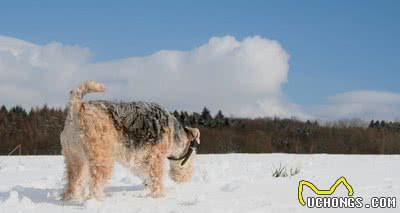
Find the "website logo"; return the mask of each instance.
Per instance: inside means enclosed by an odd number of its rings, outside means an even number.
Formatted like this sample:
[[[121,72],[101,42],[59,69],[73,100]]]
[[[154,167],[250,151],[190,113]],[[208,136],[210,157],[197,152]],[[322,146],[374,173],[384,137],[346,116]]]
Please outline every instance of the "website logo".
[[[301,205],[310,208],[397,208],[397,201],[396,197],[373,197],[369,199],[369,203],[364,203],[364,197],[353,197],[354,192],[353,187],[349,183],[345,177],[339,177],[333,184],[329,189],[321,189],[317,188],[314,184],[309,181],[305,180],[300,180],[298,187],[298,200]],[[342,197],[333,196],[338,186],[343,185],[347,190],[347,196]],[[304,186],[306,186],[312,190],[317,196],[307,197],[305,202],[303,195]]]

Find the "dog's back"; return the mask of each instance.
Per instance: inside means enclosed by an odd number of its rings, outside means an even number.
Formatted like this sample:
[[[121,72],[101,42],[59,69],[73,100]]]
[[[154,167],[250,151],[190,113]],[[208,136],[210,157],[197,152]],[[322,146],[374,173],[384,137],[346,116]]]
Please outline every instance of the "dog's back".
[[[148,144],[152,144],[153,145],[161,142],[165,128],[174,128],[174,142],[180,142],[180,136],[183,132],[183,128],[173,115],[172,115],[160,105],[155,103],[141,102],[121,102],[99,101],[89,101],[89,104],[95,105],[107,111],[111,116],[113,120],[115,128],[119,129],[122,133],[124,144],[131,149],[135,149],[140,148]]]

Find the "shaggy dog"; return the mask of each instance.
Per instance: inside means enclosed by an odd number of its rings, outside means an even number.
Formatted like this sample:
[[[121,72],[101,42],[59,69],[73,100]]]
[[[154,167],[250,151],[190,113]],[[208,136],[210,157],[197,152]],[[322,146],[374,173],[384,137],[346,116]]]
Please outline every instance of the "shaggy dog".
[[[192,177],[192,167],[196,148],[200,143],[200,131],[196,128],[182,127],[175,117],[158,104],[141,102],[127,102],[93,101],[85,102],[81,101],[84,95],[91,92],[104,92],[104,85],[92,81],[88,81],[70,92],[70,96],[67,108],[67,115],[64,128],[60,136],[63,154],[65,158],[67,184],[63,196],[64,200],[77,200],[94,198],[101,200],[104,196],[103,191],[104,185],[111,179],[114,160],[130,169],[143,180],[144,185],[148,188],[152,197],[161,197],[164,192],[163,182],[164,162],[168,159],[170,163],[170,178],[177,182],[186,182]],[[86,191],[87,185],[90,193]]]

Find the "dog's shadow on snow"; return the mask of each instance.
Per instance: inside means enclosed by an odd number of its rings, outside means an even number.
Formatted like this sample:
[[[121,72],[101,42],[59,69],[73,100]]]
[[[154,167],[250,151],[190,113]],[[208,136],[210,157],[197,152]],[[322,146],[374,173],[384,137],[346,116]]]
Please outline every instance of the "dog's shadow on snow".
[[[4,202],[10,198],[12,192],[17,192],[19,201],[25,197],[29,199],[34,203],[44,203],[57,205],[62,206],[79,206],[83,207],[84,203],[82,202],[62,201],[61,196],[63,190],[62,188],[56,189],[45,189],[30,187],[26,187],[18,185],[9,190],[4,192],[0,192],[0,201]],[[139,191],[144,189],[144,186],[140,185],[135,185],[133,186],[111,186],[105,187],[105,190],[104,190],[106,197],[110,197],[114,193],[128,191],[126,192],[133,191]]]
[[[132,191],[141,191],[145,189],[146,188],[142,185],[135,185],[131,186],[111,186],[105,187],[104,191],[106,195],[107,196],[115,192]]]

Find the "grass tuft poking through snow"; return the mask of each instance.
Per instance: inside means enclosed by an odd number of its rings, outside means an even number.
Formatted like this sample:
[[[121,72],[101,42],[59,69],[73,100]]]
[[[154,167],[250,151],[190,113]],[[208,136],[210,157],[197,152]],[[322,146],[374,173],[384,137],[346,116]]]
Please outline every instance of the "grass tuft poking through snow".
[[[288,166],[280,164],[279,167],[273,169],[272,176],[276,178],[281,177],[285,177],[294,176],[300,173],[301,169],[300,166],[299,166],[292,168],[288,169]]]

